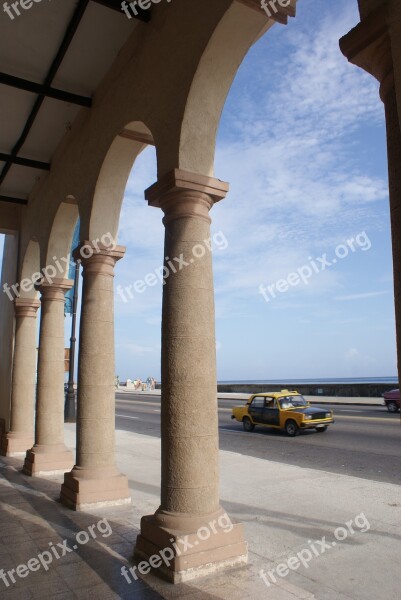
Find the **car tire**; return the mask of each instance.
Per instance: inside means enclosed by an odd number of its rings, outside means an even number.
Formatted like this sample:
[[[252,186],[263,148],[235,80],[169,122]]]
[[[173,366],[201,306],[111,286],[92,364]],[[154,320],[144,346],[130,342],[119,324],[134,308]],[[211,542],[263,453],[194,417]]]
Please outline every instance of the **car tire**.
[[[243,420],[243,429],[247,432],[251,432],[254,430],[255,426],[248,417],[244,417]]]
[[[286,434],[290,437],[295,437],[298,433],[298,427],[295,421],[290,419],[286,421],[285,426],[285,430]]]
[[[327,431],[328,427],[329,426],[326,426],[322,427],[319,428],[319,427],[316,428],[316,432],[321,433]]]
[[[397,402],[388,402],[387,405],[388,412],[393,413],[399,412],[398,411],[398,407],[396,403]]]

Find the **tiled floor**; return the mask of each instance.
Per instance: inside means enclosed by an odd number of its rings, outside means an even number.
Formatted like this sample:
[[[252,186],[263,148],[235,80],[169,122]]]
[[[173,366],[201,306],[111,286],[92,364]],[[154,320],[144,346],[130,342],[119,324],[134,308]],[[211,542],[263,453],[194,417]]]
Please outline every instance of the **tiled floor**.
[[[0,463],[0,578],[0,596],[1,600],[49,599],[53,600],[86,599],[106,600],[132,598],[139,600],[155,600],[163,597],[141,581],[127,583],[121,574],[121,567],[130,560],[137,531],[129,522],[129,509],[107,513],[105,522],[104,516],[76,513],[62,506],[57,500],[60,488],[60,481],[25,477],[20,471],[21,460],[1,458]],[[13,571],[10,576],[8,571],[19,568],[20,576]],[[42,558],[44,565],[38,560],[38,555],[46,552]],[[27,565],[30,560],[31,570],[18,565]],[[87,530],[91,526],[96,539]]]
[[[104,510],[99,514],[77,513],[61,505],[58,500],[62,478],[30,478],[21,473],[22,459],[0,457],[0,599],[37,600],[110,600],[119,599],[152,600],[164,599],[213,600],[241,600],[248,597],[243,586],[248,584],[250,574],[246,567],[222,572],[186,584],[172,585],[151,574],[144,577],[145,581],[138,580],[128,583],[121,573],[122,566],[130,567],[134,544],[139,530],[132,523],[138,521],[138,516],[134,517],[135,506]],[[265,598],[264,589],[257,592],[253,583],[253,598]],[[38,561],[38,556],[44,553],[44,558],[45,566]],[[88,532],[91,526],[96,539]],[[14,571],[19,569],[21,577]]]

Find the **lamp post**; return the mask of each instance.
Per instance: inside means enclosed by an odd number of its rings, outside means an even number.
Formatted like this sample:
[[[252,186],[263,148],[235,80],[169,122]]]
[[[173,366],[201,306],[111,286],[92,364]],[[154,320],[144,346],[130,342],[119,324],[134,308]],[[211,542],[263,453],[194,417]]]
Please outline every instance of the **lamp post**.
[[[74,288],[72,306],[72,322],[70,343],[69,366],[69,376],[66,395],[65,404],[64,421],[72,423],[76,422],[76,407],[75,400],[74,379],[75,357],[76,331],[76,318],[78,298],[78,289],[80,266],[80,261],[77,259],[75,266]]]

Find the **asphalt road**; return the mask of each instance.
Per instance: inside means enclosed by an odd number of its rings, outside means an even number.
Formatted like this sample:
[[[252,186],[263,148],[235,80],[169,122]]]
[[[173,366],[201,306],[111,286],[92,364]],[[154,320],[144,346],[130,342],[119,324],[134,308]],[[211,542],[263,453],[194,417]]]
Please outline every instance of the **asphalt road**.
[[[283,432],[271,429],[258,427],[251,433],[244,432],[241,424],[231,419],[231,406],[244,404],[237,400],[219,400],[220,449],[274,461],[337,473],[341,473],[377,481],[401,484],[401,433],[400,414],[389,414],[385,407],[353,407],[324,405],[334,411],[336,422],[324,433],[318,434],[314,431],[306,431],[294,438],[289,438]],[[116,428],[160,438],[160,398],[136,394],[116,393]]]

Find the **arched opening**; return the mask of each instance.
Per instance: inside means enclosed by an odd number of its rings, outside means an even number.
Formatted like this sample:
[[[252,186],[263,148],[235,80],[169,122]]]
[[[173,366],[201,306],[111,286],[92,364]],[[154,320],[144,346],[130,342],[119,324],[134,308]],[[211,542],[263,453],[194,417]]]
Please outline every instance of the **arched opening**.
[[[136,121],[126,125],[112,143],[103,164],[98,180],[89,220],[89,228],[83,222],[81,228],[81,240],[86,239],[92,241],[106,239],[126,248],[125,256],[118,264],[115,270],[114,288],[115,292],[115,341],[117,373],[121,380],[140,378],[145,379],[149,375],[160,378],[160,315],[162,282],[160,277],[147,286],[146,277],[160,269],[163,250],[163,228],[161,223],[162,211],[151,210],[144,198],[144,190],[157,180],[157,152],[151,131],[141,122]],[[126,338],[127,318],[134,333]],[[157,307],[158,317],[154,316],[153,307]],[[151,356],[151,367],[148,361]],[[85,238],[85,230],[89,232]]]
[[[163,240],[162,211],[152,210],[144,199],[144,191],[157,180],[157,162],[155,148],[149,145],[136,160],[128,179],[124,195],[118,237],[121,244],[126,247],[126,254],[116,270],[115,279],[115,312],[116,364],[120,381],[146,379],[149,375],[160,381],[160,339],[162,282],[159,276],[163,258]],[[131,335],[127,337],[127,326],[128,322]]]
[[[60,204],[53,222],[47,246],[44,250],[42,263],[45,269],[52,265],[57,272],[56,277],[61,278],[68,278],[70,269],[70,258],[71,246],[73,235],[79,216],[78,206],[74,198],[70,198]]]
[[[109,234],[113,240],[117,241],[117,235],[119,224],[121,207],[129,175],[136,159],[148,144],[153,144],[153,136],[149,129],[141,122],[133,122],[126,125],[114,139],[108,151],[99,174],[88,223],[84,218],[82,225],[82,237],[91,241],[102,238],[105,234]]]
[[[32,238],[28,243],[22,260],[19,283],[16,284],[18,292],[18,295],[24,298],[38,298],[38,293],[35,288],[35,284],[40,278],[40,248],[39,243]]]
[[[202,56],[192,82],[183,117],[179,147],[179,168],[205,175],[214,176],[216,137],[225,101],[238,70],[253,43],[274,24],[274,20],[267,20],[264,13],[253,10],[239,2],[233,2],[216,28]]]
[[[284,380],[395,375],[395,351],[392,291],[391,256],[388,220],[387,168],[383,109],[374,79],[346,63],[338,47],[338,38],[358,21],[357,6],[345,6],[341,15],[327,6],[319,23],[314,22],[312,8],[299,2],[297,18],[285,28],[277,27],[253,46],[240,69],[224,110],[217,144],[216,171],[218,176],[231,182],[230,198],[213,208],[213,227],[226,233],[228,249],[215,254],[217,324],[217,338],[220,344],[218,367],[219,380]],[[341,243],[347,246],[342,251],[345,258],[336,257],[336,249]],[[247,341],[248,360],[244,361],[243,339]],[[319,261],[326,254],[331,266],[326,266]],[[370,334],[372,322],[377,328],[377,337]]]

